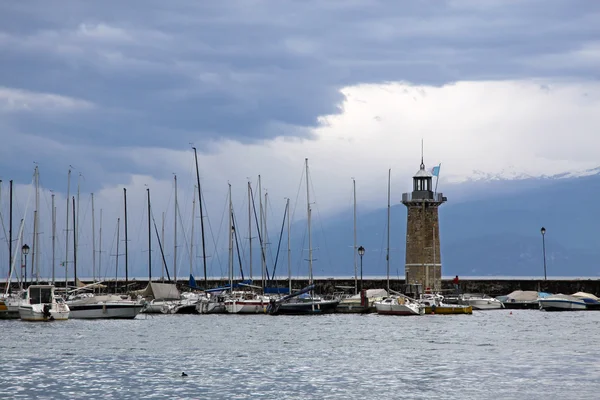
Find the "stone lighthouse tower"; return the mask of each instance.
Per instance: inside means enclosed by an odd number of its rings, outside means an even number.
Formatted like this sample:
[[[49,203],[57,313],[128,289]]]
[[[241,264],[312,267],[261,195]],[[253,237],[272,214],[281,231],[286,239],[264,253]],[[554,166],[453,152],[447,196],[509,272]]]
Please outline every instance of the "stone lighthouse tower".
[[[406,284],[421,284],[423,289],[437,290],[441,289],[441,264],[439,230],[438,207],[448,199],[440,193],[434,193],[432,186],[432,174],[426,170],[422,157],[419,171],[413,176],[413,192],[402,194],[402,202],[407,208],[406,254],[405,269]]]

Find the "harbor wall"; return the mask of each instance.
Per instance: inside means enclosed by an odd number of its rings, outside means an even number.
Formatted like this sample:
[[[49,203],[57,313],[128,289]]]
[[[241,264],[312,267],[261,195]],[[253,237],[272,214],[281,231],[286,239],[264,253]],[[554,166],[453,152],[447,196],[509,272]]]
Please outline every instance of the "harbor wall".
[[[492,296],[505,295],[515,290],[529,290],[556,293],[570,294],[581,291],[600,296],[600,279],[584,279],[580,278],[539,280],[535,279],[499,279],[495,278],[485,279],[461,279],[459,284],[461,293],[484,293]],[[323,294],[345,291],[347,293],[354,293],[355,278],[315,278],[314,281],[317,287],[316,291]],[[362,287],[366,289],[387,288],[387,280],[367,278],[362,280]],[[406,287],[403,279],[390,279],[390,289],[405,293]],[[145,288],[148,280],[130,280],[128,284],[129,290],[137,290]],[[442,292],[449,293],[454,292],[454,286],[451,279],[442,279]],[[308,279],[292,279],[292,290],[298,290],[308,285]],[[217,279],[208,279],[207,284],[208,288],[214,288],[227,284],[229,280]],[[269,286],[288,287],[288,280],[279,280]],[[177,283],[181,290],[187,290],[188,280],[179,280]],[[117,286],[120,292],[124,292],[124,281],[119,279]],[[111,290],[116,285],[114,281],[102,281]],[[204,280],[198,279],[197,284],[199,288],[204,288]],[[64,282],[56,282],[56,287],[64,287]],[[16,282],[12,284],[13,290],[19,286]],[[255,280],[254,284],[260,286],[260,281]],[[358,284],[359,289],[361,284],[359,279]],[[87,284],[92,282],[82,281]]]

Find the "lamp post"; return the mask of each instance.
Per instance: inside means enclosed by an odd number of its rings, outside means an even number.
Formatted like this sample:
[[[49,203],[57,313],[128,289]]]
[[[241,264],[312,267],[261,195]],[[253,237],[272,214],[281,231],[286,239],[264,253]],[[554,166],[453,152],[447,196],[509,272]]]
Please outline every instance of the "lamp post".
[[[24,244],[22,247],[22,253],[24,256],[25,275],[24,276],[25,286],[27,283],[27,256],[29,252],[30,248],[27,244]]]
[[[363,286],[363,256],[365,253],[365,248],[362,246],[361,245],[358,249],[358,253],[360,257],[360,289],[362,292]]]
[[[543,226],[540,231],[542,236],[543,251],[543,255],[544,273],[544,280],[547,280],[546,267],[546,260],[545,241],[545,236],[546,230]]]

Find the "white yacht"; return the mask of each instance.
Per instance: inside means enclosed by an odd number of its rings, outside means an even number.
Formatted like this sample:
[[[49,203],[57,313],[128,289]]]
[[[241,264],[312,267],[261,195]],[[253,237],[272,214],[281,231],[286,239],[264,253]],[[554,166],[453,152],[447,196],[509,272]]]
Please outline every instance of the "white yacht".
[[[470,305],[475,310],[484,310],[503,309],[504,305],[501,301],[496,298],[489,296],[485,294],[462,294],[461,304]]]
[[[393,295],[382,300],[374,302],[377,314],[386,315],[423,315],[425,312],[425,307],[418,302],[408,297],[400,295]]]
[[[25,300],[19,307],[19,313],[21,320],[30,321],[40,321],[67,320],[69,317],[70,310],[67,304],[60,297],[56,297],[54,292],[56,288],[52,285],[32,285],[27,288]]]
[[[113,294],[102,294],[82,293],[70,297],[67,301],[70,311],[70,318],[75,319],[133,319],[143,310],[144,302],[133,300],[128,296],[124,296]]]

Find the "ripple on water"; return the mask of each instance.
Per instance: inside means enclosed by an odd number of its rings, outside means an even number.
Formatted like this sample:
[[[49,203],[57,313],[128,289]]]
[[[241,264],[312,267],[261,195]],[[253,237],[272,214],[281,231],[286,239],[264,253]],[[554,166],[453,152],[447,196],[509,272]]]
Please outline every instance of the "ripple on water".
[[[88,321],[76,320],[45,324],[25,324],[18,321],[0,321],[2,366],[0,377],[0,398],[180,398],[283,399],[312,398],[334,399],[367,398],[477,398],[517,398],[538,399],[566,397],[594,398],[599,389],[600,364],[597,360],[598,337],[595,333],[600,323],[600,313],[546,313],[535,310],[515,310],[510,314],[502,310],[493,312],[477,312],[470,316],[387,317],[374,315],[325,315],[317,317],[285,316],[280,317],[220,315],[139,317],[132,321]],[[181,378],[182,370],[189,376]]]

